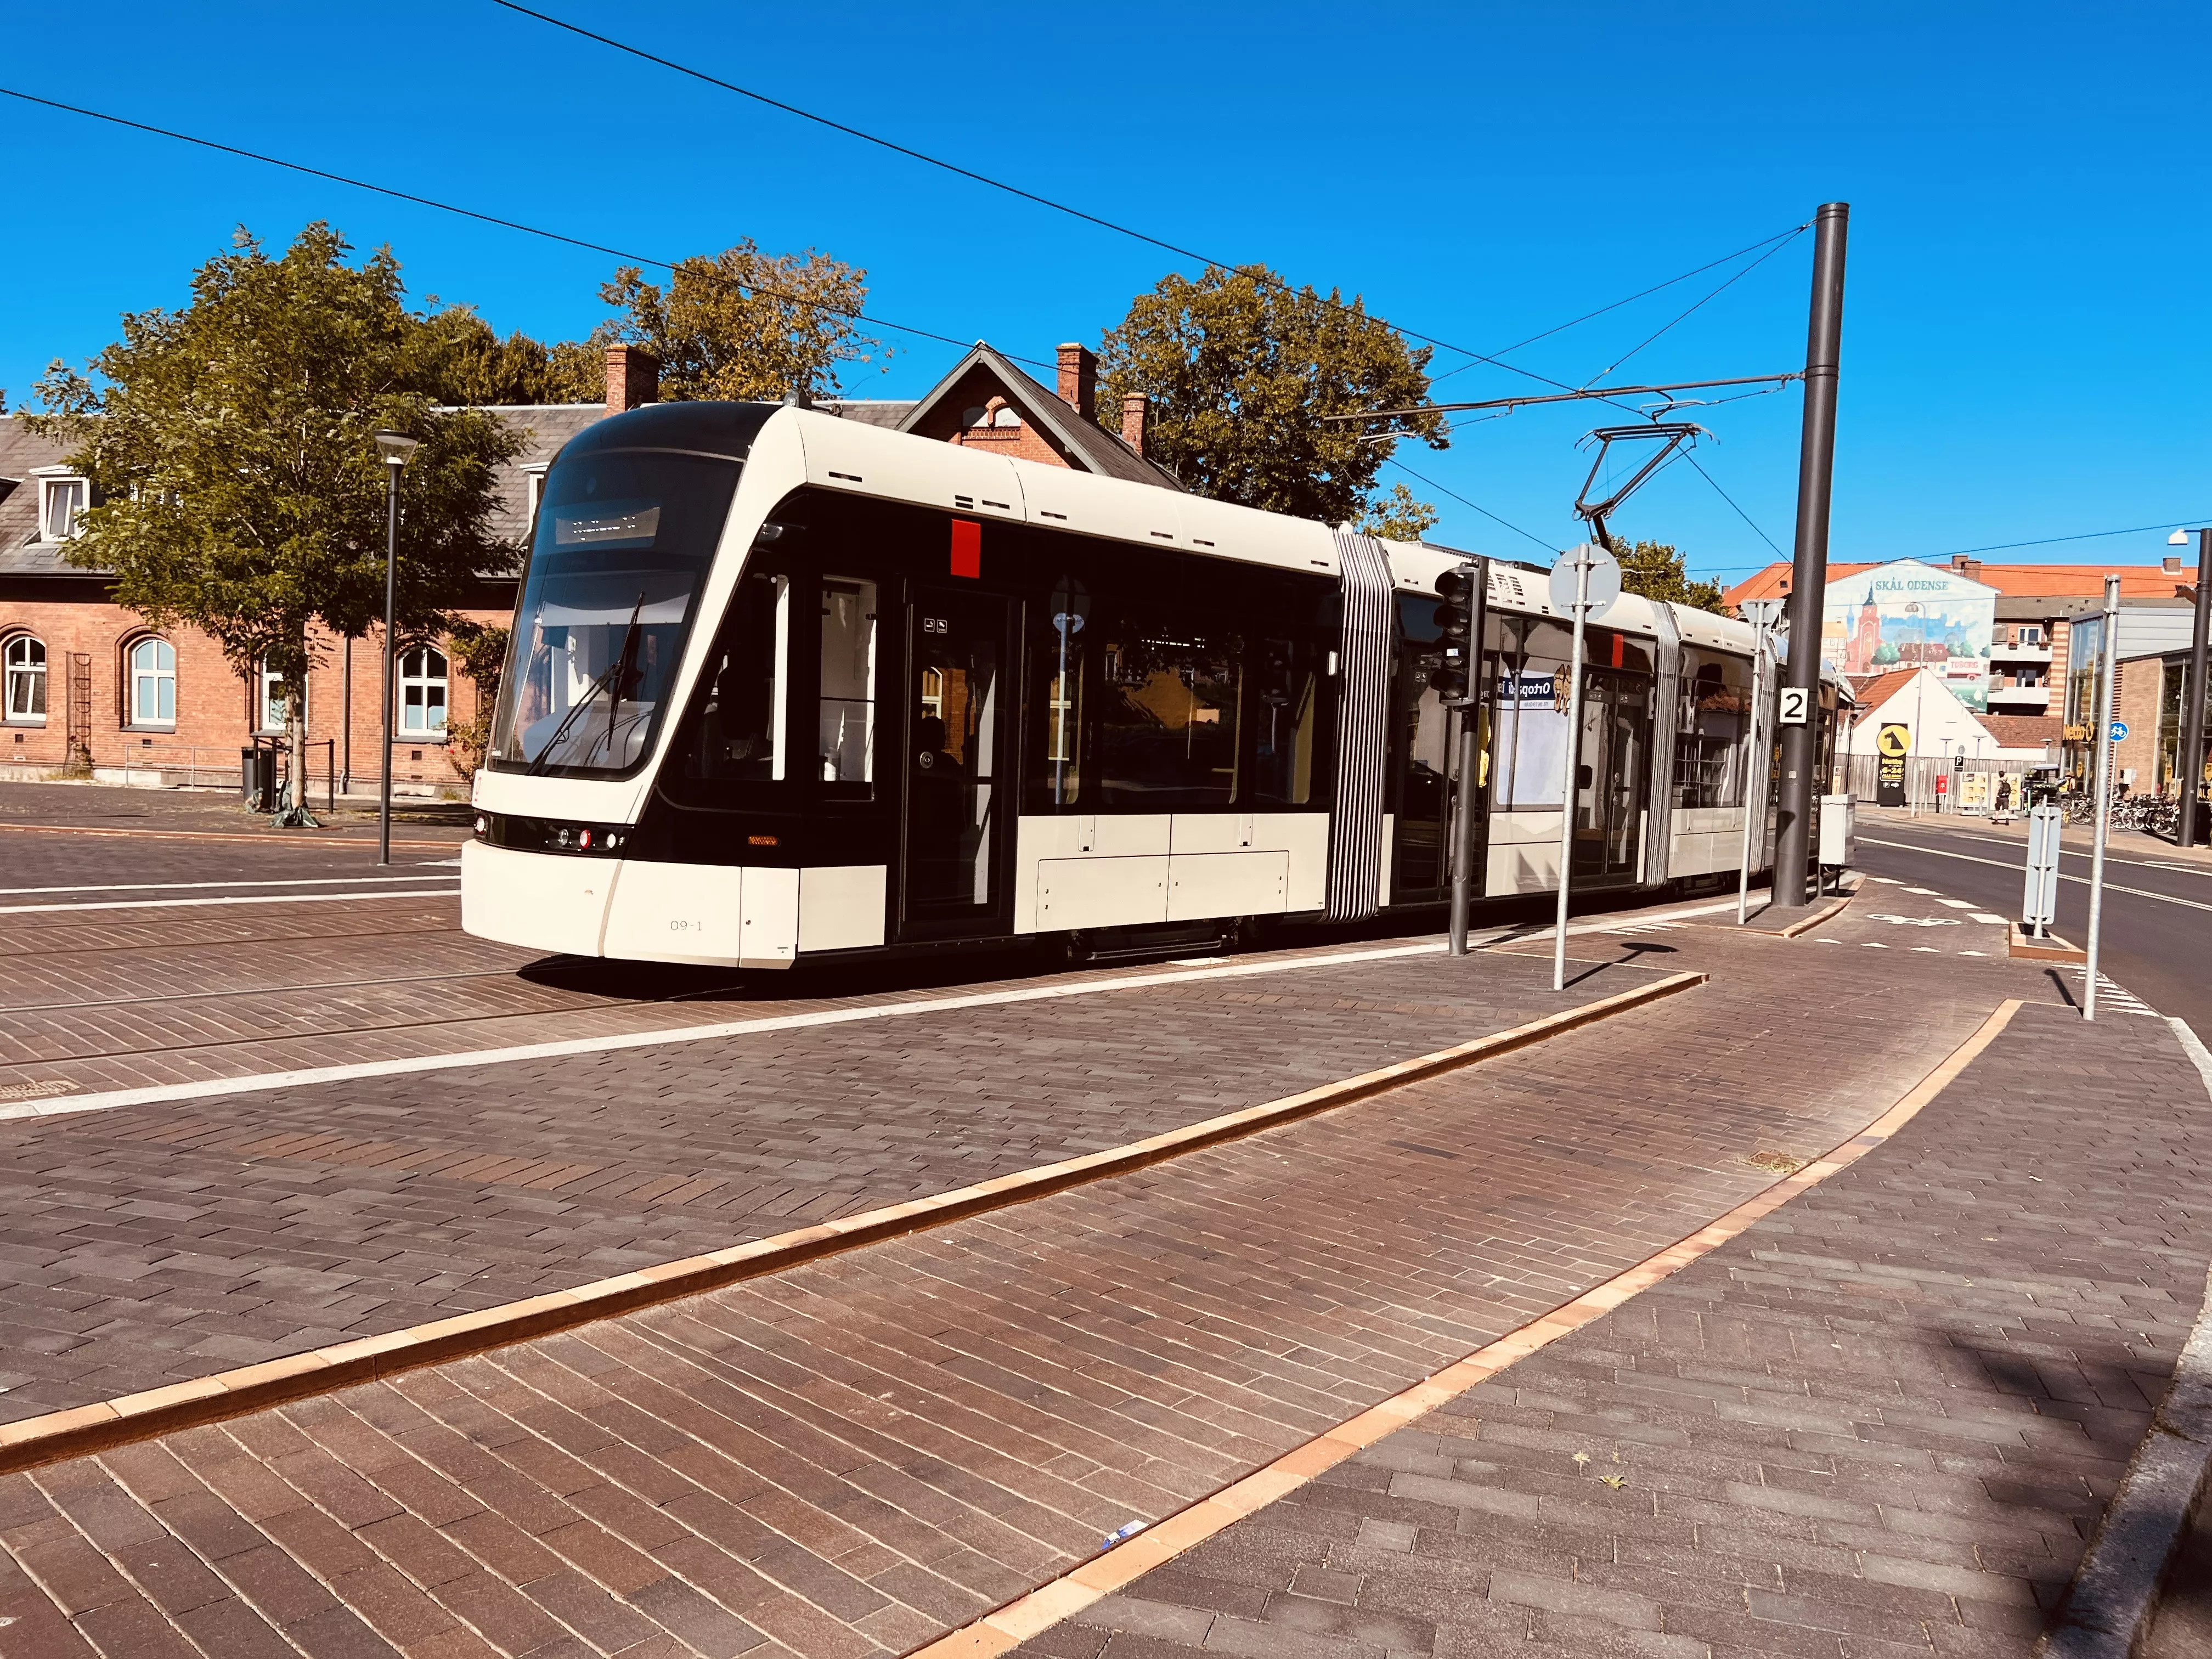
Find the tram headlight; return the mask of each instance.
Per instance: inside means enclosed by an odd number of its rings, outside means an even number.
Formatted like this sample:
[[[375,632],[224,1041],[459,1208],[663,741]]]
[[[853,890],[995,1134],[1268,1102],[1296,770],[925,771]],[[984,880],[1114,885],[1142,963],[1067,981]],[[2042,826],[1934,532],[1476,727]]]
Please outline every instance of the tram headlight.
[[[475,825],[477,838],[489,844],[518,851],[596,856],[618,856],[630,838],[631,826],[617,824],[581,823],[489,812],[477,814]]]

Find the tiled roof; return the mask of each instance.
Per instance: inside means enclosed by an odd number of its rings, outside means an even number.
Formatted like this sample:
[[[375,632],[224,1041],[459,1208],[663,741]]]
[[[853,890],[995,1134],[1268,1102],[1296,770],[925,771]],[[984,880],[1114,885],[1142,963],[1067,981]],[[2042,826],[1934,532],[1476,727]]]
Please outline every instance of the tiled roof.
[[[67,445],[33,432],[27,421],[19,416],[0,418],[0,477],[17,485],[0,503],[0,574],[72,574],[60,560],[58,545],[39,542],[38,489],[33,473],[34,469],[62,464],[66,459]]]
[[[1870,712],[1904,690],[1923,670],[1916,667],[1893,670],[1861,680],[1854,680],[1856,700],[1862,711]]]
[[[1955,573],[1997,589],[2008,598],[2074,598],[2101,595],[2104,577],[2108,574],[2120,574],[2122,598],[2170,598],[2191,583],[2191,573],[2176,574],[2158,566],[2068,564],[1984,564],[1972,571]],[[1784,595],[1791,565],[1778,561],[1727,592],[1723,601],[1729,605]],[[1878,568],[1878,562],[1830,563],[1826,574],[1831,581]],[[1931,568],[1948,570],[1954,568],[1947,562]]]
[[[907,412],[897,427],[910,433],[970,370],[981,364],[1006,388],[1009,398],[1024,418],[1046,430],[1060,448],[1073,453],[1085,471],[1180,491],[1184,488],[1166,470],[1142,457],[1115,435],[1080,415],[1055,394],[985,343],[980,343]]]
[[[825,400],[816,406],[826,412],[834,413],[843,418],[890,429],[900,429],[909,413],[917,406],[915,400],[847,399],[843,400]]]
[[[2002,746],[2011,748],[2049,747],[2062,743],[2064,721],[2056,715],[1979,714],[1976,717]]]
[[[0,477],[21,482],[0,504],[0,575],[92,575],[64,562],[63,544],[40,540],[33,469],[64,462],[69,446],[36,434],[21,418],[0,418]],[[487,528],[496,539],[519,542],[528,533],[526,470],[548,464],[570,438],[606,416],[603,404],[498,407],[490,411],[525,433],[525,448],[500,473],[497,484],[499,501]]]

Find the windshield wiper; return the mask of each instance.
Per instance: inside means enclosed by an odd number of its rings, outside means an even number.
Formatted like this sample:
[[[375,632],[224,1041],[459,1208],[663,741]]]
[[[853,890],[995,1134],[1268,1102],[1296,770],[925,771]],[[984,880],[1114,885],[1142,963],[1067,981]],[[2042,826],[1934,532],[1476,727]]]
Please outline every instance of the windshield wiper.
[[[609,689],[618,675],[631,668],[645,595],[641,592],[616,660],[588,685],[585,692],[569,709],[538,754],[526,767],[525,775],[538,775],[550,764],[573,725],[602,691]],[[609,722],[610,753],[611,750],[613,717],[611,707]]]

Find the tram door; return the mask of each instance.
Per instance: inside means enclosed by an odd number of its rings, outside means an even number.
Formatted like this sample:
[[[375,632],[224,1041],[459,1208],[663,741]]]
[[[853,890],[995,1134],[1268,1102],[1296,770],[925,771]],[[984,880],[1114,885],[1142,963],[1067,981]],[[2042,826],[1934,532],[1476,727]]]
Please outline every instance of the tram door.
[[[1012,600],[975,592],[918,588],[909,602],[901,917],[902,939],[987,938],[1010,931],[1009,837],[1012,825]]]
[[[1574,871],[1577,882],[1622,882],[1638,879],[1650,769],[1647,745],[1650,716],[1650,681],[1645,676],[1593,668],[1586,670],[1574,840]]]

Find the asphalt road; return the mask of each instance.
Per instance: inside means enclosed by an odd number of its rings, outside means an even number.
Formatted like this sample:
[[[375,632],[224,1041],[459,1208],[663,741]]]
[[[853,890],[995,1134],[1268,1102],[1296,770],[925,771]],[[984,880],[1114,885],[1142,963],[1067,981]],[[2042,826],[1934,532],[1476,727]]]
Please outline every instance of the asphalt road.
[[[2155,854],[2108,852],[2100,945],[2100,972],[2161,1012],[2184,1018],[2202,1036],[2212,1036],[2212,867],[2160,861]],[[1857,866],[1870,875],[1902,879],[1975,902],[2008,917],[2020,915],[2024,885],[2024,848],[2021,838],[1972,829],[1863,821],[1857,838]],[[2069,846],[2063,854],[2057,932],[2076,945],[2086,943],[2092,857]]]

